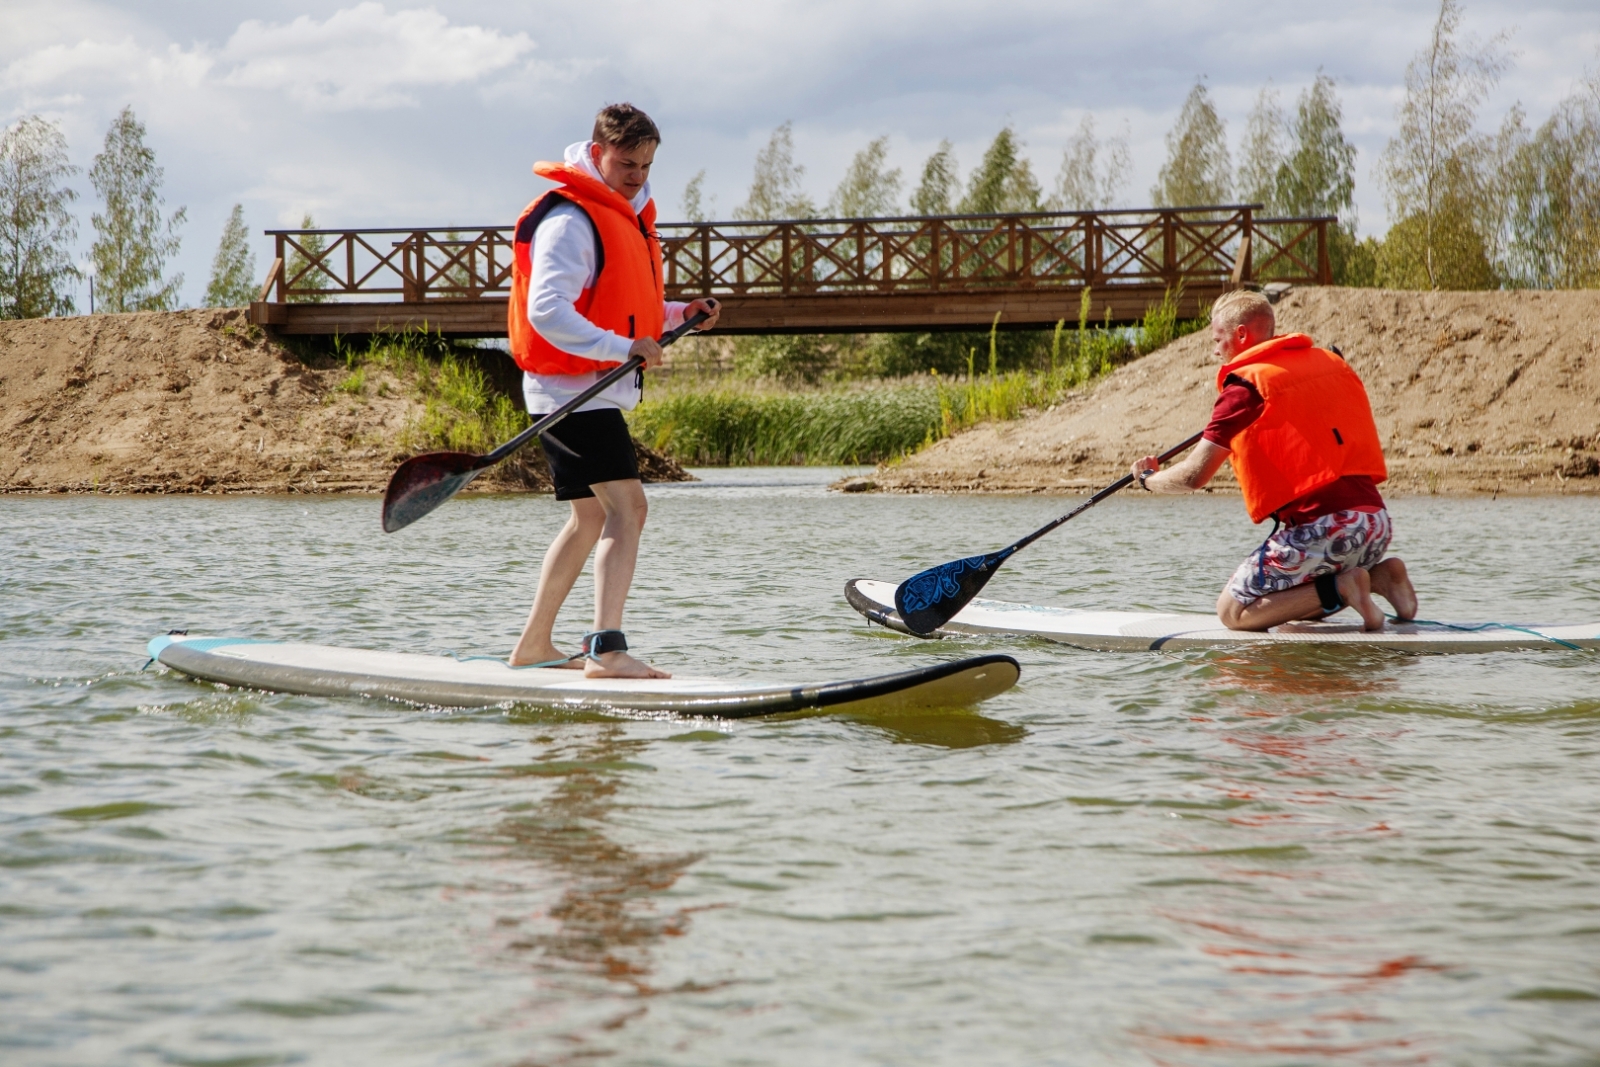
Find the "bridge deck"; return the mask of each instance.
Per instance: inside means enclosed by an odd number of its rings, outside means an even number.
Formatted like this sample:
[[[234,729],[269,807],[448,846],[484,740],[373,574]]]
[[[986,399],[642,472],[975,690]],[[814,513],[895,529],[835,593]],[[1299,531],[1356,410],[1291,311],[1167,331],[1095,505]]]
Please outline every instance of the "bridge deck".
[[[717,333],[872,332],[986,329],[999,312],[1001,328],[1037,328],[1078,321],[1088,292],[1087,318],[1094,323],[1135,323],[1171,289],[1179,294],[1179,315],[1190,318],[1220,293],[1242,282],[1330,283],[1326,233],[1334,218],[1258,219],[1251,205],[1204,208],[969,216],[665,224],[660,229],[669,299],[711,295],[725,303]],[[437,229],[271,231],[278,253],[251,320],[287,334],[360,334],[422,326],[449,336],[505,336],[512,247],[510,227]]]

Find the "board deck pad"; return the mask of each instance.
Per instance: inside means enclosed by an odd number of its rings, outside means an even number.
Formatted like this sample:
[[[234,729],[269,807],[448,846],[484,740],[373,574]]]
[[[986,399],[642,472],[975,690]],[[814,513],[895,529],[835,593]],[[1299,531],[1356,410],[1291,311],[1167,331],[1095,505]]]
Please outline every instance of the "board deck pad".
[[[1503,622],[1439,621],[1389,622],[1381,632],[1363,632],[1358,615],[1341,613],[1326,621],[1289,623],[1263,633],[1228,630],[1216,615],[1079,610],[975,598],[936,634],[1000,634],[1036,637],[1090,650],[1117,651],[1293,645],[1383,647],[1416,652],[1481,652],[1524,649],[1600,649],[1600,622],[1561,625]],[[894,583],[857,579],[846,584],[846,598],[867,620],[910,634],[894,609]]]
[[[867,678],[804,684],[694,677],[664,679],[586,679],[580,671],[561,668],[514,668],[495,658],[430,655],[175,634],[154,638],[147,647],[152,660],[200,680],[269,691],[309,695],[382,697],[430,706],[469,707],[519,703],[566,709],[609,709],[644,712],[666,712],[718,718],[739,718],[813,709],[872,711],[970,706],[1013,687],[1020,673],[1017,661],[1005,655],[986,655]]]

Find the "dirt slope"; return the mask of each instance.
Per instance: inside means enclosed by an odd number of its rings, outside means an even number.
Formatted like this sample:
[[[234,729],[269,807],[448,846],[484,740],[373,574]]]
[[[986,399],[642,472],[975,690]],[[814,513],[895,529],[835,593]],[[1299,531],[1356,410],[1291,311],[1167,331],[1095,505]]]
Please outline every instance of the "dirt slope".
[[[1308,332],[1321,345],[1337,345],[1367,385],[1392,474],[1388,492],[1600,492],[1600,291],[1431,293],[1309,287],[1288,293],[1277,306],[1279,332]],[[1124,474],[1132,460],[1178,443],[1205,424],[1214,397],[1216,364],[1206,333],[1191,335],[1130,365],[1051,409],[1011,423],[985,425],[951,438],[872,476],[879,488],[894,491],[1080,492]],[[1227,467],[1217,484],[1232,485]]]
[[[369,370],[363,390],[353,394],[335,388],[349,376],[342,364],[310,365],[246,325],[240,310],[203,310],[0,322],[0,491],[203,492],[381,492],[397,462],[409,455],[404,434],[422,411],[404,384],[385,372]],[[548,490],[550,483],[536,447],[478,479],[473,488]],[[640,447],[647,481],[688,478],[677,465]]]

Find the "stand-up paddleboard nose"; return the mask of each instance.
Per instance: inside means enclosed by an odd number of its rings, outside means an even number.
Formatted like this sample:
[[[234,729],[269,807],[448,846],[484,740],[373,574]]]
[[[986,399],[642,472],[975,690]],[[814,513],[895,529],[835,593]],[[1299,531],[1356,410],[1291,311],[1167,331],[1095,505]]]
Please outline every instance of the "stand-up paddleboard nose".
[[[382,528],[387,533],[392,533],[423,517],[456,494],[484,468],[483,457],[459,452],[422,454],[405,461],[392,476],[386,491],[382,512]]]

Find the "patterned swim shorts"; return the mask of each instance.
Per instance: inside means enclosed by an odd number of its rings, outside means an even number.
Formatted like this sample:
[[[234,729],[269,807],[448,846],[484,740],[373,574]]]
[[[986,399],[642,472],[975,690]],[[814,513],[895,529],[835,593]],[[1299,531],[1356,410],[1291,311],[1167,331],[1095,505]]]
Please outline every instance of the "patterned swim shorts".
[[[1382,560],[1392,538],[1392,525],[1386,510],[1368,511],[1344,510],[1321,516],[1309,523],[1280,528],[1240,565],[1228,583],[1226,591],[1246,607],[1263,596],[1305,584],[1324,574],[1337,574],[1355,567],[1370,568]]]

